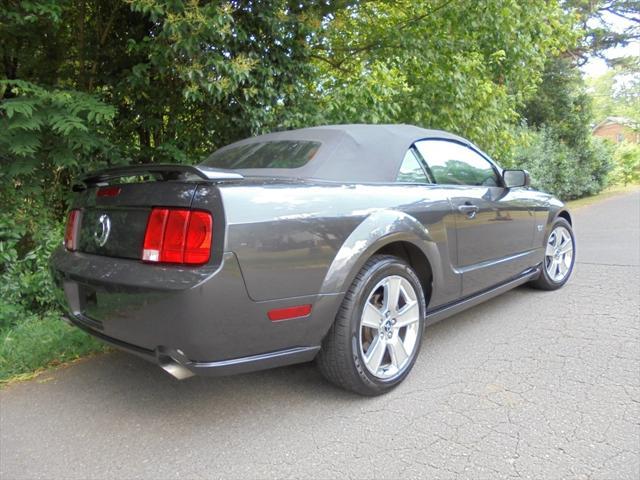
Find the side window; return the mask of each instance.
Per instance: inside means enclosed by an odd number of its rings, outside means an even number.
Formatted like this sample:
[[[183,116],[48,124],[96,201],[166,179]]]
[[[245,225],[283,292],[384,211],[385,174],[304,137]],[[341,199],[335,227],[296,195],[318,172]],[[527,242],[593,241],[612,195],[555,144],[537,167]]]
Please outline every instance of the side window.
[[[418,183],[429,183],[425,172],[420,162],[414,153],[413,149],[409,149],[406,153],[396,179],[397,182]]]
[[[473,150],[456,142],[441,140],[425,140],[416,143],[416,147],[425,160],[437,184],[445,184],[479,186],[500,186],[497,175],[491,164],[479,154]]]

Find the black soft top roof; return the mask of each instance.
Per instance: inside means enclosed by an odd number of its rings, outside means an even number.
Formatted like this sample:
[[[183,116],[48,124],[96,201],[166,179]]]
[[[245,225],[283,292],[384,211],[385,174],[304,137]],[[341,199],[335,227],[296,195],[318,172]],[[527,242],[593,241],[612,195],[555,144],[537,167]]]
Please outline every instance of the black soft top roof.
[[[270,176],[354,182],[387,182],[395,179],[401,163],[407,151],[413,143],[421,139],[436,138],[455,140],[466,145],[472,145],[467,140],[443,131],[425,129],[410,125],[382,125],[352,124],[322,126],[271,133],[242,140],[223,147],[220,152],[229,149],[248,144],[282,140],[299,140],[316,141],[321,143],[319,150],[307,164],[298,168],[272,168],[240,169],[234,170],[245,176]]]

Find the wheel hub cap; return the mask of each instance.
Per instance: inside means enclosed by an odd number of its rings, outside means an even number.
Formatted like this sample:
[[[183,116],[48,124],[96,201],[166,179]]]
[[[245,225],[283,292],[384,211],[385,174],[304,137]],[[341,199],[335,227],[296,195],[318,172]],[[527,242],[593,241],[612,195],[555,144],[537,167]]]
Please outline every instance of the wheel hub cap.
[[[573,261],[574,249],[573,240],[569,232],[566,227],[560,225],[553,230],[548,239],[545,255],[545,266],[546,272],[550,279],[555,282],[562,282],[569,275]]]
[[[359,342],[360,351],[366,367],[369,372],[378,378],[387,379],[400,374],[409,364],[418,343],[420,309],[418,304],[416,292],[410,282],[400,276],[389,276],[380,281],[370,292],[363,309],[360,325]]]

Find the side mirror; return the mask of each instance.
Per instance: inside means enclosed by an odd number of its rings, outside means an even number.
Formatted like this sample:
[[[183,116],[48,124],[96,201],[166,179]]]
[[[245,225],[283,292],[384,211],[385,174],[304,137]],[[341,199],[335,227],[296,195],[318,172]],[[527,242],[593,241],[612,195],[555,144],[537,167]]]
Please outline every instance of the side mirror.
[[[503,179],[505,187],[508,188],[525,187],[530,185],[530,177],[529,173],[525,170],[519,170],[514,169],[510,170],[503,170]]]

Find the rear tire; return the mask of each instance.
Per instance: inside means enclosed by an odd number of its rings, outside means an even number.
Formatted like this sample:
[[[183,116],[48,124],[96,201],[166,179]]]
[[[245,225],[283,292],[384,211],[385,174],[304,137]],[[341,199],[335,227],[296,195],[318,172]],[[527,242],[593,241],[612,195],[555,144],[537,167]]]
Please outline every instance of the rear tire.
[[[362,395],[372,396],[384,393],[395,387],[406,378],[414,364],[422,342],[426,304],[423,288],[414,270],[400,258],[388,255],[375,255],[365,263],[347,292],[334,323],[323,341],[321,350],[316,358],[319,369],[328,380],[338,386]]]
[[[542,271],[539,278],[529,283],[534,288],[549,291],[559,289],[568,281],[571,276],[575,262],[575,239],[571,225],[566,219],[559,217],[554,222],[546,239],[545,246],[545,255],[542,264]]]

